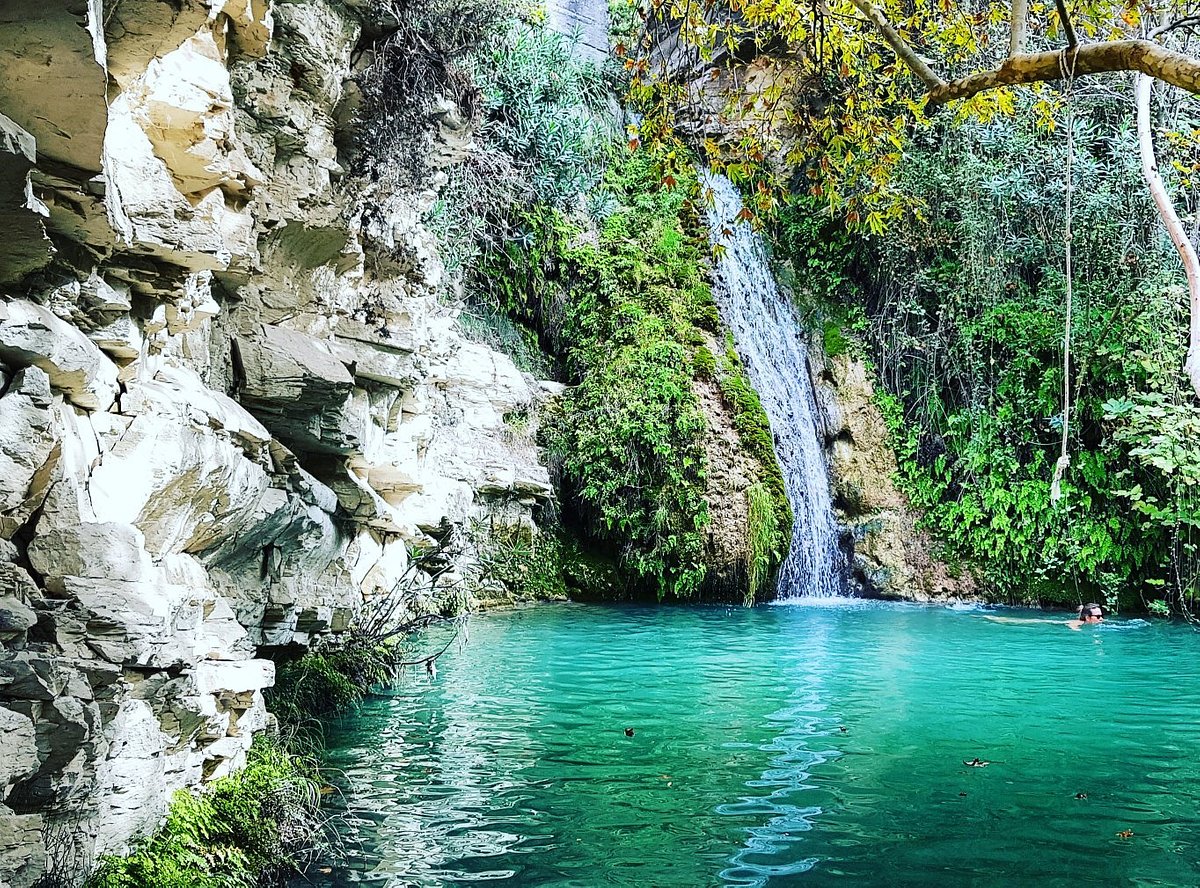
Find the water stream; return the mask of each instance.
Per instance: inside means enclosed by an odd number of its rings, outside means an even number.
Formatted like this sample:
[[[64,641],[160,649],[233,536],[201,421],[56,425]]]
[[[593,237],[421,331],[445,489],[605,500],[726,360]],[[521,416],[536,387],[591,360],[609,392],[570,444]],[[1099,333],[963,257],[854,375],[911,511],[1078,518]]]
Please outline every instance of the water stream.
[[[777,287],[760,237],[748,225],[736,220],[743,205],[736,188],[724,176],[705,174],[701,186],[712,190],[714,199],[708,213],[711,241],[724,249],[715,264],[714,293],[722,319],[734,335],[735,344],[770,421],[777,456],[795,518],[790,553],[781,568],[778,581],[779,598],[833,596],[844,590],[846,561],[838,545],[838,530],[832,507],[827,467],[818,438],[815,397],[808,369],[808,349],[791,300]]]

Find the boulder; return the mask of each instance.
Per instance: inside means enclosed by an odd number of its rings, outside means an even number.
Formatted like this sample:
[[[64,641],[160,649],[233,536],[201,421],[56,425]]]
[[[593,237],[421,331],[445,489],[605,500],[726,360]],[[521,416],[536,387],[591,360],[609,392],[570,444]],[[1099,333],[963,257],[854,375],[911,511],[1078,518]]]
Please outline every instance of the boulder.
[[[130,88],[134,118],[146,133],[157,156],[164,162],[180,192],[186,195],[202,195],[217,187],[233,195],[245,195],[264,178],[246,156],[235,130],[232,93],[229,74],[212,31],[204,29],[184,41],[178,48],[151,62],[138,83]]]
[[[261,325],[253,336],[237,337],[238,355],[244,380],[239,393],[239,401],[290,447],[299,451],[330,454],[348,454],[354,450],[365,435],[368,422],[365,396],[355,397],[354,378],[327,343],[310,336],[272,325]]]
[[[231,398],[206,388],[191,371],[166,367],[147,383],[131,383],[123,403],[133,415],[130,423],[88,478],[87,489],[97,520],[131,524],[143,532],[147,549],[154,555],[200,551],[218,544],[225,536],[236,534],[255,511],[268,485],[263,449],[271,434]]]
[[[49,377],[40,367],[28,367],[17,374],[0,401],[0,538],[10,538],[29,518],[40,504],[46,491],[53,465],[58,436],[53,413],[49,408],[53,400]]]
[[[7,635],[23,633],[37,623],[37,613],[22,601],[11,595],[0,595],[0,639]]]
[[[61,320],[47,309],[32,302],[19,300],[0,305],[0,360],[14,367],[36,366],[46,373],[53,388],[63,392],[72,403],[89,410],[106,410],[112,405],[117,393],[117,368],[107,356],[77,328]]]

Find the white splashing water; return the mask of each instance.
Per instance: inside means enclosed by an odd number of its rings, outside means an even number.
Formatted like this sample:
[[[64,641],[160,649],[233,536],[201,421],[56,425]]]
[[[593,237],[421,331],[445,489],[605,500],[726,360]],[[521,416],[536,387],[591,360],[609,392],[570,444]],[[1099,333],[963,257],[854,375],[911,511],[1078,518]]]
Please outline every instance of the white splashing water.
[[[711,241],[725,249],[715,262],[714,295],[723,321],[732,332],[737,349],[769,419],[776,451],[795,518],[790,552],[780,570],[777,592],[780,599],[808,596],[827,597],[839,594],[845,587],[845,559],[839,547],[837,526],[832,507],[829,478],[817,434],[816,401],[807,365],[808,349],[790,299],[780,292],[772,274],[761,239],[749,226],[736,220],[743,205],[739,194],[727,177],[703,173],[701,185],[712,190],[715,200],[707,212]]]

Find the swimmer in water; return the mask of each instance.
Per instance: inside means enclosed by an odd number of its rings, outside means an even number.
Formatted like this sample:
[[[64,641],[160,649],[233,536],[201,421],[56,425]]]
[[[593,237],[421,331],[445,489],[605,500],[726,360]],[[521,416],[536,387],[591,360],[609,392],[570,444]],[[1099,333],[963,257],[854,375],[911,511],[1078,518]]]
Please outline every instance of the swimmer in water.
[[[1067,621],[1066,625],[1077,632],[1084,625],[1092,625],[1097,624],[1103,621],[1103,608],[1098,604],[1094,603],[1090,603],[1080,607],[1078,619]]]
[[[1022,624],[1050,624],[1065,625],[1074,631],[1079,631],[1083,625],[1093,625],[1102,622],[1104,618],[1102,606],[1093,602],[1079,607],[1077,618],[1066,621],[1042,618],[1026,618],[985,615],[985,619],[995,622]]]

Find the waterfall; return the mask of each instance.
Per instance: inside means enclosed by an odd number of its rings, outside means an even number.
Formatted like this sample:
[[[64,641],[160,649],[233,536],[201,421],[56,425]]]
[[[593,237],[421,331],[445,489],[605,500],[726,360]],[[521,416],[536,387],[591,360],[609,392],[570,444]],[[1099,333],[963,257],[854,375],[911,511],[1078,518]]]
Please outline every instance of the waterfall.
[[[790,552],[779,573],[778,592],[780,599],[804,596],[829,597],[840,593],[844,587],[845,559],[839,547],[837,526],[832,508],[829,479],[822,448],[818,440],[815,396],[807,365],[808,348],[790,298],[781,293],[772,275],[761,239],[748,225],[735,220],[743,206],[739,193],[726,177],[704,173],[701,184],[714,192],[714,204],[707,210],[711,243],[724,247],[724,253],[715,260],[714,294],[722,319],[732,333],[750,381],[759,394],[773,433],[775,449],[795,518]]]

